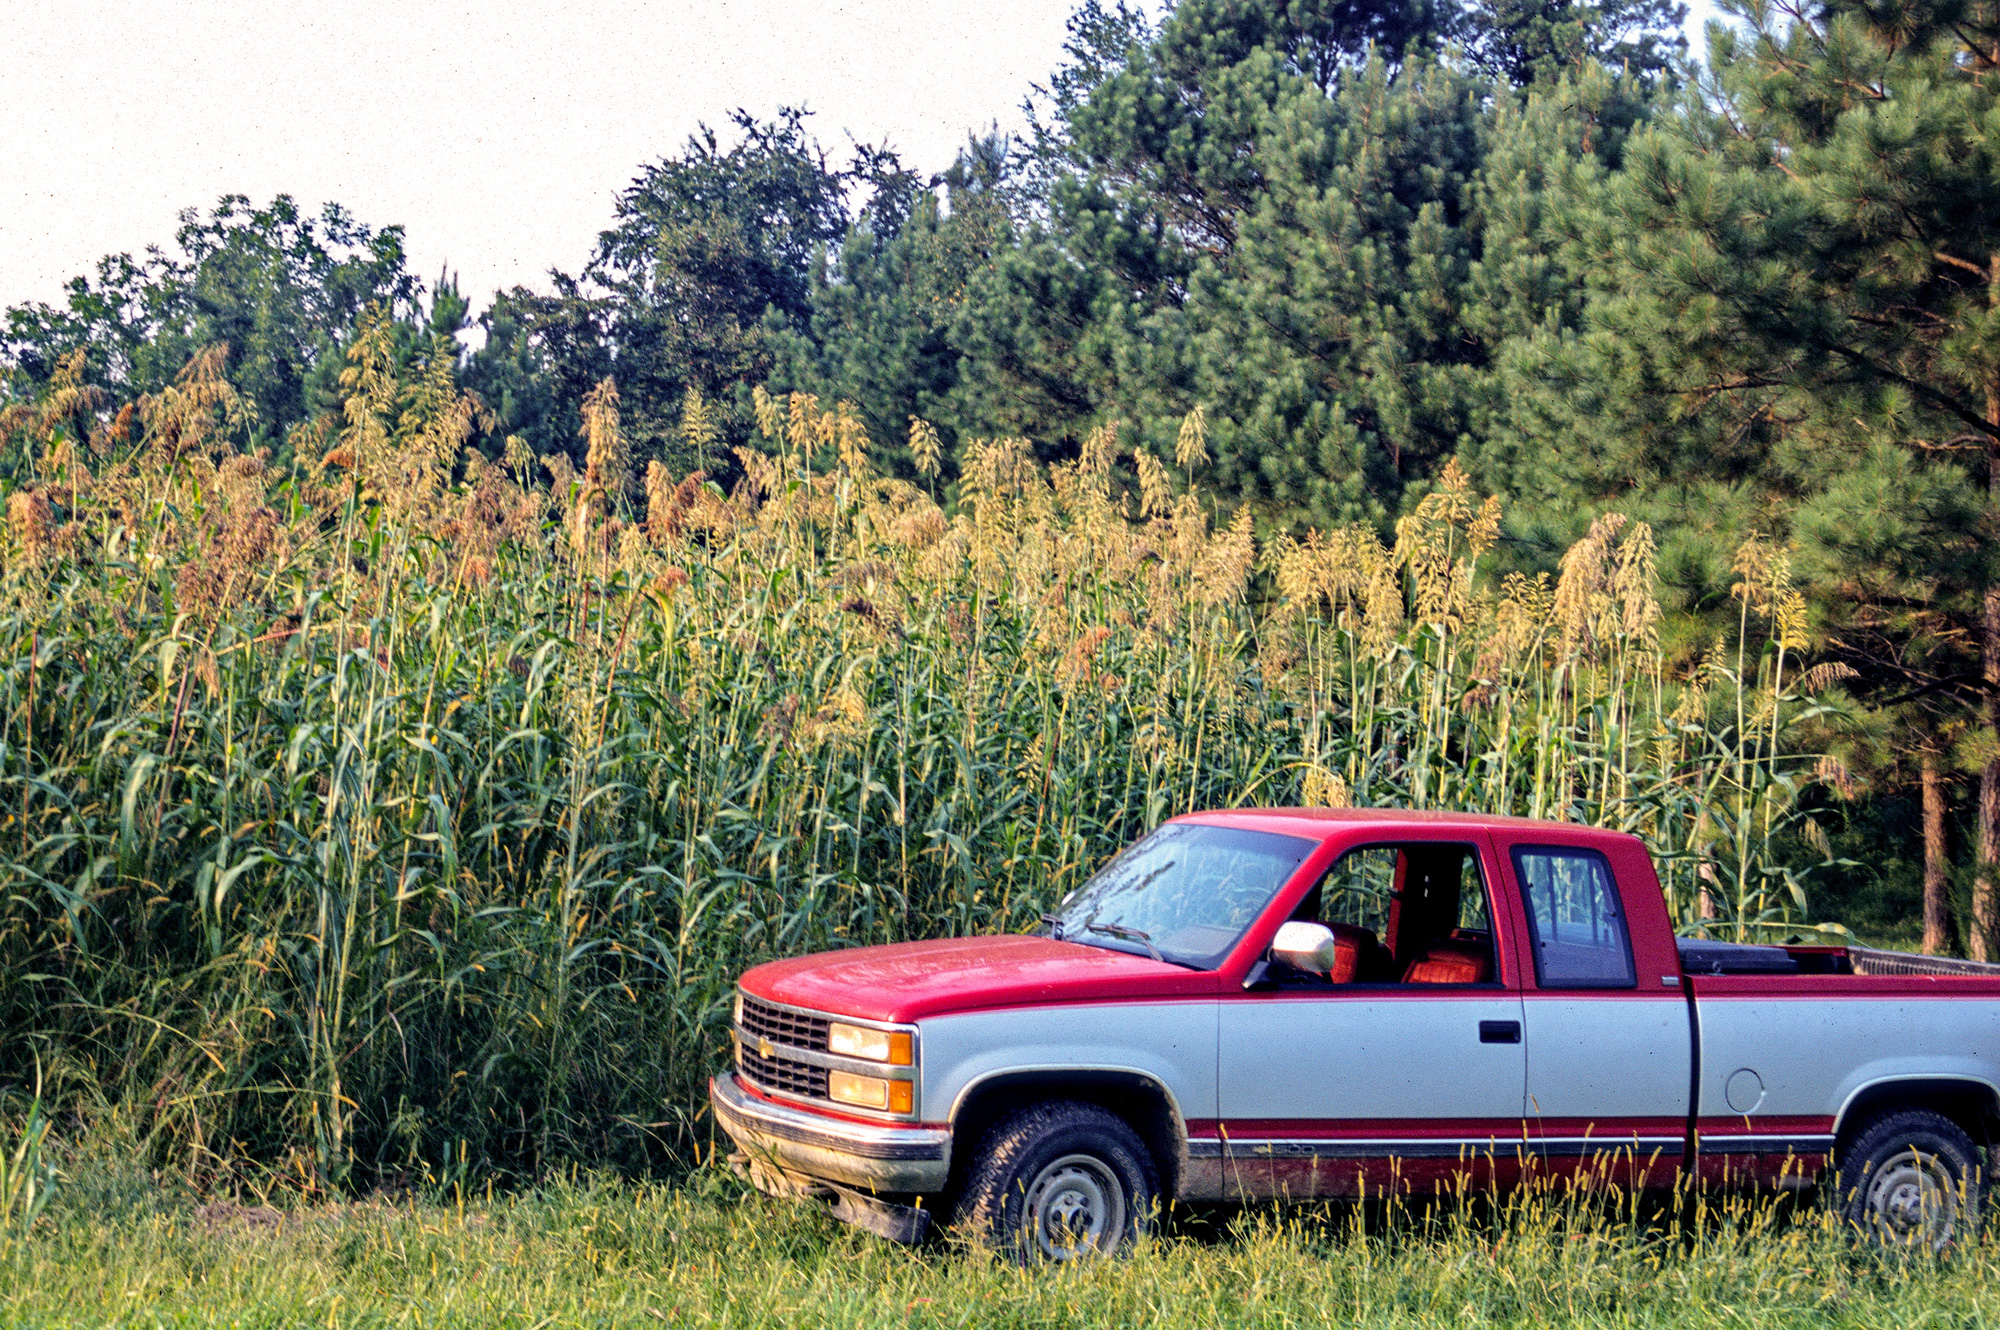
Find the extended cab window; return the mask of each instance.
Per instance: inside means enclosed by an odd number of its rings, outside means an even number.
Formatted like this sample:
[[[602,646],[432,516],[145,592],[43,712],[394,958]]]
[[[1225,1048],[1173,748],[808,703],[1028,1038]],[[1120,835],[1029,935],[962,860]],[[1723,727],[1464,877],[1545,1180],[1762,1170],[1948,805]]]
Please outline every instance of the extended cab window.
[[[1157,828],[1085,883],[1045,919],[1049,935],[1063,940],[1146,954],[1194,968],[1214,969],[1317,845],[1313,841],[1285,835],[1193,823],[1168,823]]]
[[[1334,983],[1485,983],[1497,979],[1486,894],[1476,851],[1471,846],[1431,843],[1366,846],[1347,852],[1301,902],[1292,918],[1326,925],[1335,933],[1336,963],[1324,981]]]
[[[1546,988],[1632,988],[1636,982],[1628,934],[1608,864],[1597,852],[1577,849],[1518,847],[1512,854],[1527,910],[1539,987]]]

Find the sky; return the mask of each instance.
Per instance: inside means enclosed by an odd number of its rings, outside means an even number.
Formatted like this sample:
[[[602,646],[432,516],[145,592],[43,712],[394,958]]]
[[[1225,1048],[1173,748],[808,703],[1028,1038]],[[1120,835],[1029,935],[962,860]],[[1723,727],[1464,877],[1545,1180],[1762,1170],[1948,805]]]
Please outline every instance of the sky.
[[[942,170],[971,131],[1019,127],[1022,96],[1059,64],[1070,0],[490,0],[478,5],[439,0],[7,0],[0,8],[0,230],[0,308],[29,300],[59,301],[67,278],[93,270],[98,256],[170,243],[179,210],[237,192],[259,203],[286,192],[312,211],[332,199],[366,224],[404,224],[410,269],[429,282],[448,264],[477,308],[499,287],[545,287],[548,268],[580,269],[622,188],[642,164],[673,154],[702,121],[721,126],[738,105],[767,118],[783,105],[805,105],[822,143],[888,142],[919,170]],[[1692,36],[1709,6],[1698,0]]]
[[[540,282],[548,267],[579,268],[639,165],[674,153],[702,120],[720,126],[737,105],[768,117],[781,105],[806,105],[817,137],[831,147],[886,138],[925,171],[943,169],[972,129],[1018,124],[1021,96],[1059,64],[1068,0],[589,0],[493,0],[480,4],[414,0],[141,0],[6,0],[0,14],[0,242],[0,305],[60,298],[62,283],[106,254],[171,241],[178,210],[239,192],[259,202],[284,192],[314,208],[330,198],[370,225],[405,224],[412,269],[428,281],[448,262],[478,305],[496,287]]]

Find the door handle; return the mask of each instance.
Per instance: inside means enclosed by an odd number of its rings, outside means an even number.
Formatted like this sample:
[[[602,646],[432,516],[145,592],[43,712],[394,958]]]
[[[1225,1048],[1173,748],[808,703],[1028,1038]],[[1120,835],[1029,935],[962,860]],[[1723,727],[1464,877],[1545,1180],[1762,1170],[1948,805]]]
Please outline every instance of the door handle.
[[[1521,1040],[1521,1029],[1520,1022],[1512,1020],[1486,1020],[1479,1023],[1479,1032],[1480,1042],[1486,1044],[1519,1044]]]

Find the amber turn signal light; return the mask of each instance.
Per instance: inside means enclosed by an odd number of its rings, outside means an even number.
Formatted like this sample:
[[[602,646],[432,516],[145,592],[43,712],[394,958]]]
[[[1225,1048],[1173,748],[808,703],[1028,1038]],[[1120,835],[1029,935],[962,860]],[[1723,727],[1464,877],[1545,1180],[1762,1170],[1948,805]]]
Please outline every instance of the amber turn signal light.
[[[913,1113],[913,1086],[911,1082],[859,1076],[841,1071],[831,1071],[828,1078],[828,1095],[835,1102],[901,1114]]]

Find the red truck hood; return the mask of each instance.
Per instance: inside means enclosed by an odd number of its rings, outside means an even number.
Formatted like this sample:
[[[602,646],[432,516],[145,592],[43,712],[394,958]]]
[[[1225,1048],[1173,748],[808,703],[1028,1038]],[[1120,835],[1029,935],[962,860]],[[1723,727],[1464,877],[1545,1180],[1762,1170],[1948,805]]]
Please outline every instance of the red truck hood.
[[[1219,976],[1109,949],[1045,938],[1014,935],[974,937],[861,948],[777,961],[746,971],[740,986],[752,995],[795,1006],[886,1022],[907,1022],[944,1013],[1012,1006],[1194,995],[1216,992]]]

